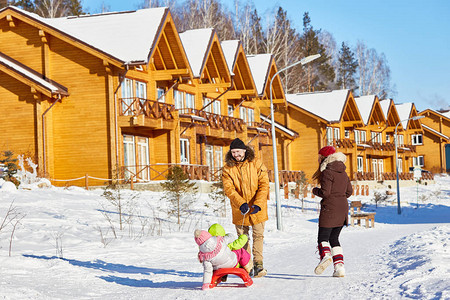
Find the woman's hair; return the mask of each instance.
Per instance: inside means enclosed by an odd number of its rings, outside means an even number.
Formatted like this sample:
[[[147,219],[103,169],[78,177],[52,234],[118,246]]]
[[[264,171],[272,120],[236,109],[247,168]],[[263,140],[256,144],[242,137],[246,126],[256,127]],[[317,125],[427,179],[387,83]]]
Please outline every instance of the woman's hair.
[[[312,177],[312,180],[317,182],[318,183],[319,183],[321,172],[320,168],[323,161],[326,157],[323,156],[319,154],[321,158],[321,160],[320,160],[318,169],[316,170]]]

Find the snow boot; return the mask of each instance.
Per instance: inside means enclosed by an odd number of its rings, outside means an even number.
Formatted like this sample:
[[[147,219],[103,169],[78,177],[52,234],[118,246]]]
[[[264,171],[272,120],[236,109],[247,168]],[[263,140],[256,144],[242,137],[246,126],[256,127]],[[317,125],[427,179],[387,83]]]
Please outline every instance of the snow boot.
[[[327,267],[331,265],[332,261],[332,259],[330,245],[328,242],[321,242],[318,246],[319,253],[320,257],[320,261],[319,263],[314,270],[315,274],[320,275]]]
[[[246,265],[242,267],[245,271],[250,274],[253,269],[253,262],[252,264],[249,260],[249,263]]]
[[[265,276],[266,274],[267,276],[267,271],[268,270],[264,269],[263,264],[262,262],[255,262],[254,265],[253,272],[252,276],[256,278]]]
[[[342,247],[338,246],[332,248],[332,254],[334,266],[334,270],[333,275],[335,277],[344,277],[345,275],[345,271],[343,257],[343,252]]]

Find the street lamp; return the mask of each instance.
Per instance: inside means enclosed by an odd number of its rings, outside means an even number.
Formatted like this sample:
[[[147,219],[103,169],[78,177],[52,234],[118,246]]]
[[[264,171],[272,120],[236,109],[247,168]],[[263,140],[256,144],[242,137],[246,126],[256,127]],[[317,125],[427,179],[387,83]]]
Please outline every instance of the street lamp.
[[[277,227],[278,231],[282,229],[281,216],[281,206],[279,190],[279,180],[278,167],[277,154],[276,143],[275,128],[274,111],[272,95],[272,85],[273,81],[279,73],[286,70],[299,64],[303,65],[308,63],[320,57],[320,53],[315,55],[312,55],[304,58],[276,72],[271,79],[270,84],[270,100],[271,122],[271,129],[273,149],[274,178],[275,182],[275,191],[276,207]]]
[[[397,128],[400,123],[411,120],[416,120],[426,117],[422,115],[420,116],[415,116],[411,118],[406,119],[399,122],[397,124],[395,128],[395,159],[396,173],[397,193],[397,208],[398,214],[401,214],[400,195],[399,182],[398,161],[397,163],[398,157],[397,143],[398,144]]]

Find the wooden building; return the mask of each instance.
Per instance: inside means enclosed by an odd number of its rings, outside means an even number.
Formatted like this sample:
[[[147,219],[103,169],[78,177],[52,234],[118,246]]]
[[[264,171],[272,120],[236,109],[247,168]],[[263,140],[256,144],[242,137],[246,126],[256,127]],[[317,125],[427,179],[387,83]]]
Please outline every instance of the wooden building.
[[[361,152],[361,148],[355,141],[354,137],[358,129],[363,128],[364,124],[351,90],[336,90],[329,92],[324,92],[293,94],[287,94],[289,128],[299,133],[299,137],[293,141],[290,147],[290,163],[289,167],[293,170],[301,170],[305,172],[307,178],[310,179],[318,167],[318,152],[323,146],[332,145],[339,151],[347,155],[347,160],[346,165],[348,174],[352,179],[357,169],[358,154]]]
[[[419,143],[423,142],[417,146],[418,158],[418,165],[423,168],[434,173],[450,172],[450,112],[440,112],[429,109],[419,112],[420,115],[426,117],[421,120],[424,135],[415,137],[415,142]]]

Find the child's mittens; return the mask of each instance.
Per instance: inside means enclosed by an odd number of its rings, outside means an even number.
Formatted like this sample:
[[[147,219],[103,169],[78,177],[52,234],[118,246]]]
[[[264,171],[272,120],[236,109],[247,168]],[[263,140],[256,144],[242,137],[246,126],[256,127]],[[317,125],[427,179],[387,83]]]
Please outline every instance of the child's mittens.
[[[204,283],[202,286],[202,290],[207,290],[211,288],[210,285],[212,284],[208,283]]]

